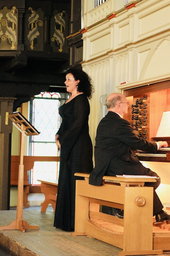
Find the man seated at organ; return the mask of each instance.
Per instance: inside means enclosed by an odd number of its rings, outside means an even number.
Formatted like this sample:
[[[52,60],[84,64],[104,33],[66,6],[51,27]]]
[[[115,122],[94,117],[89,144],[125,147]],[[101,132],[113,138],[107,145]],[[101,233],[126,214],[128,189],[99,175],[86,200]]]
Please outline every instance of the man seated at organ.
[[[170,220],[170,216],[163,210],[163,206],[155,190],[159,186],[160,182],[160,177],[154,172],[148,168],[144,167],[139,160],[135,152],[137,150],[143,150],[141,151],[156,153],[160,148],[164,147],[168,147],[168,143],[164,141],[151,142],[139,137],[134,133],[132,128],[127,120],[123,119],[123,115],[127,113],[128,109],[128,102],[123,94],[117,93],[113,93],[108,96],[106,100],[106,104],[108,111],[107,115],[101,120],[99,124],[97,129],[95,151],[95,167],[92,171],[90,175],[89,184],[98,186],[102,184],[102,179],[104,175],[110,176],[123,175],[139,175],[156,176],[156,183],[146,183],[145,186],[151,186],[154,188],[153,203],[153,216],[155,216],[157,223],[165,220]],[[120,211],[118,215],[115,213],[118,217],[121,217]]]

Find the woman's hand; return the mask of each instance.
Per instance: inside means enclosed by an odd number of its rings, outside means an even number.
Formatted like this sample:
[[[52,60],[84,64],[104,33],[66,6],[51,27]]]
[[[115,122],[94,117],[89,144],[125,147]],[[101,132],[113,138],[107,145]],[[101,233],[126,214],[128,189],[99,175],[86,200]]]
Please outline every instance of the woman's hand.
[[[61,145],[58,139],[59,137],[59,135],[57,133],[55,136],[55,141],[58,148],[59,150],[61,147]]]

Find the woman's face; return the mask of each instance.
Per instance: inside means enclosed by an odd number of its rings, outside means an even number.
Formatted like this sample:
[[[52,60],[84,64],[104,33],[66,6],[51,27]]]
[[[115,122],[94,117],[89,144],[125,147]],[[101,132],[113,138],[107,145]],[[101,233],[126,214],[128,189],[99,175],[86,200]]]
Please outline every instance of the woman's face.
[[[70,73],[69,72],[66,76],[66,78],[65,83],[67,92],[71,93],[72,94],[73,92],[77,92],[77,86],[79,82],[79,80],[75,80],[74,76]]]

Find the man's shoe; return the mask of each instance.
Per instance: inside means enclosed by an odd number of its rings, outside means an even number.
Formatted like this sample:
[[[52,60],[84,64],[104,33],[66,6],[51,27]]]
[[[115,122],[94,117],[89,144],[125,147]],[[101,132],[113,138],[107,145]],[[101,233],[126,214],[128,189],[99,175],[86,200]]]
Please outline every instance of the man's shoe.
[[[119,218],[123,219],[124,217],[124,211],[119,209],[115,215],[116,216]]]
[[[170,221],[170,214],[169,216],[166,212],[162,211],[161,213],[156,215],[156,221],[158,222],[162,222],[168,220]]]
[[[124,211],[120,209],[114,208],[112,208],[112,215],[113,215],[119,218],[123,219],[124,215]]]

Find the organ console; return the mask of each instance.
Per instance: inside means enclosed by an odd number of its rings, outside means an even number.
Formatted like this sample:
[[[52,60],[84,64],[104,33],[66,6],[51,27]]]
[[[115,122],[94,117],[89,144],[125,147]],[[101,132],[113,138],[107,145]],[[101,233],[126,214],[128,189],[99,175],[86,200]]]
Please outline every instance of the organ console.
[[[169,148],[163,148],[159,150],[156,154],[152,153],[148,153],[139,151],[137,153],[139,160],[144,161],[165,162],[170,162],[170,142],[170,138],[164,137],[155,137],[151,136],[151,131],[149,126],[150,124],[150,118],[152,107],[150,104],[151,101],[150,94],[145,94],[145,95],[137,97],[133,97],[133,103],[131,106],[131,120],[129,120],[134,131],[139,137],[145,139],[150,140],[152,139],[156,141],[160,140],[164,140],[168,141],[169,147]],[[159,102],[159,93],[158,91],[157,98],[157,102]],[[161,104],[161,100],[159,104],[157,105]],[[152,103],[155,105],[155,102]],[[170,123],[170,120],[167,122]]]

